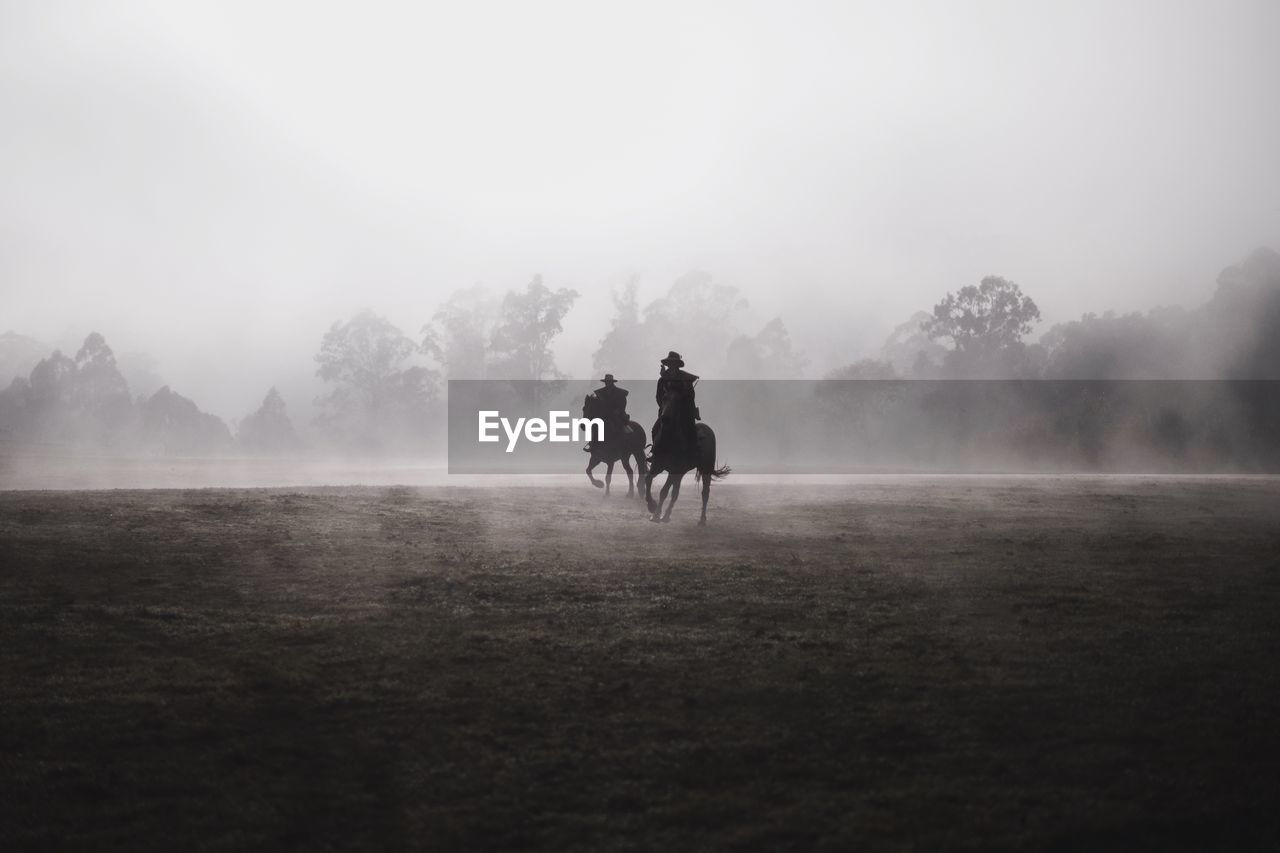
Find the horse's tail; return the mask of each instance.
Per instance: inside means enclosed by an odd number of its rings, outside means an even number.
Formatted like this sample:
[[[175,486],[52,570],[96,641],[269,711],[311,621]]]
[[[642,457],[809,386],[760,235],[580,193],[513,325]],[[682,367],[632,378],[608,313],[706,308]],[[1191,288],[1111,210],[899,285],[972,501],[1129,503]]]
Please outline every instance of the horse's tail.
[[[698,440],[699,463],[696,468],[695,481],[706,479],[711,480],[722,479],[730,474],[732,469],[727,465],[715,466],[716,456],[716,436],[710,426],[704,423],[699,423],[696,428]]]
[[[706,475],[713,480],[717,480],[722,479],[728,476],[732,473],[730,466],[726,464],[710,470]],[[705,473],[699,468],[695,475],[695,481],[701,480]]]

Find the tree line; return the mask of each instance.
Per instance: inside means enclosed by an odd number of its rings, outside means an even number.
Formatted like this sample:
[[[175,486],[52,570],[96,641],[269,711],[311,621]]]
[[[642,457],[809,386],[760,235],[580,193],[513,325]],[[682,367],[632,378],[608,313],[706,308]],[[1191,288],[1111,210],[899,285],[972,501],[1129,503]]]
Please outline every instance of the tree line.
[[[1157,307],[1145,313],[1086,315],[1029,338],[1041,319],[1037,303],[1016,283],[995,275],[955,290],[894,328],[876,354],[824,374],[830,379],[1280,379],[1280,253],[1261,248],[1221,273],[1211,299],[1197,308]],[[551,288],[537,275],[524,287],[498,295],[477,285],[449,295],[414,337],[372,310],[333,323],[322,337],[315,358],[317,376],[325,385],[307,443],[310,447],[351,451],[424,450],[439,442],[445,379],[564,379],[552,347],[580,294],[569,288]],[[167,386],[134,397],[108,342],[93,332],[72,358],[56,350],[0,392],[0,444],[78,446],[177,455],[239,452],[293,453],[305,447],[278,390],[270,388],[259,408],[239,421],[235,430]],[[614,310],[592,359],[596,375],[648,376],[657,356],[674,347],[710,378],[799,379],[809,364],[779,317],[754,330],[742,328],[749,303],[737,288],[696,270],[677,279],[665,293],[642,306],[634,279],[614,294]]]

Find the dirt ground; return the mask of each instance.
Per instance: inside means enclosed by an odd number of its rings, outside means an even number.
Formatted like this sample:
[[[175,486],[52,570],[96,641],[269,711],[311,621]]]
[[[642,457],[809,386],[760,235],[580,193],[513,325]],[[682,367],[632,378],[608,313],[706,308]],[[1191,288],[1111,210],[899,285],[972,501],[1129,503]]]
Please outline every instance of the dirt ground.
[[[618,493],[607,502],[586,484],[524,488],[343,488],[0,493],[0,849],[768,849],[1277,849],[1280,822],[1280,479],[882,478],[829,486],[716,483],[708,528],[696,528],[697,496],[689,484],[669,526],[652,524]]]

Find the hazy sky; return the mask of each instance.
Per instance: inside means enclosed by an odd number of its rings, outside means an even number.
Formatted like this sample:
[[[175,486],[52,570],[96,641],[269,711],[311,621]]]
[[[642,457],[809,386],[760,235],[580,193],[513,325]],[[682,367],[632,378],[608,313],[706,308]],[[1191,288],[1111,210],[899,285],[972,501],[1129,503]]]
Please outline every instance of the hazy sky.
[[[1251,2],[767,3],[493,3],[73,2],[0,0],[0,325],[54,342],[96,328],[119,350],[149,350],[172,385],[224,417],[244,415],[272,382],[300,384],[329,322],[370,306],[415,334],[450,290],[481,281],[498,290],[522,285],[535,273],[583,292],[560,347],[561,367],[584,376],[610,310],[609,291],[635,273],[648,299],[693,267],[743,288],[760,323],[780,313],[819,369],[873,351],[889,327],[953,289],[993,273],[1015,279],[1040,303],[1047,325],[1089,311],[1204,301],[1218,270],[1260,244],[1280,245],[1280,2]]]

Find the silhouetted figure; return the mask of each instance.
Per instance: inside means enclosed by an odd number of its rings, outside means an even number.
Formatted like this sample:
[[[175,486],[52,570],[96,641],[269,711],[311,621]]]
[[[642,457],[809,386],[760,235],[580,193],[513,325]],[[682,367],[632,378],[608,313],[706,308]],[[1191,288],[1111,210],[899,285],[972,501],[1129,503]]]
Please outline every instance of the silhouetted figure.
[[[614,376],[607,372],[602,381],[604,387],[594,390],[593,395],[598,400],[597,415],[604,420],[606,440],[623,429],[630,419],[626,410],[628,391],[617,386]],[[592,452],[596,443],[593,439],[583,449],[587,452]]]
[[[616,387],[612,375],[608,374],[604,380],[606,387],[587,395],[583,407],[583,418],[601,418],[605,423],[604,440],[594,440],[587,445],[591,455],[585,472],[594,486],[603,488],[608,498],[614,463],[621,461],[628,478],[628,497],[635,495],[635,483],[630,461],[634,457],[640,477],[647,477],[647,463],[645,459],[645,436],[641,425],[630,421],[625,411],[626,391]],[[606,475],[603,484],[593,476],[593,469],[602,461],[607,463]]]
[[[657,383],[655,398],[660,412],[652,431],[654,457],[672,447],[672,436],[666,425],[673,424],[682,433],[685,443],[691,446],[696,442],[695,426],[699,416],[695,401],[694,386],[699,377],[683,370],[684,362],[678,352],[670,351],[667,357],[661,360],[660,376]]]
[[[700,418],[695,402],[694,386],[699,377],[683,370],[684,362],[678,353],[672,351],[661,361],[662,371],[656,388],[656,399],[659,405],[659,415],[653,429],[653,449],[645,482],[645,499],[653,521],[669,521],[672,509],[678,497],[683,476],[692,469],[702,482],[702,507],[699,525],[705,525],[711,480],[724,478],[731,472],[728,466],[716,466],[716,436],[706,423],[696,423]],[[652,495],[652,483],[655,476],[664,471],[669,475],[656,502]],[[663,506],[670,491],[672,500],[663,513]]]

